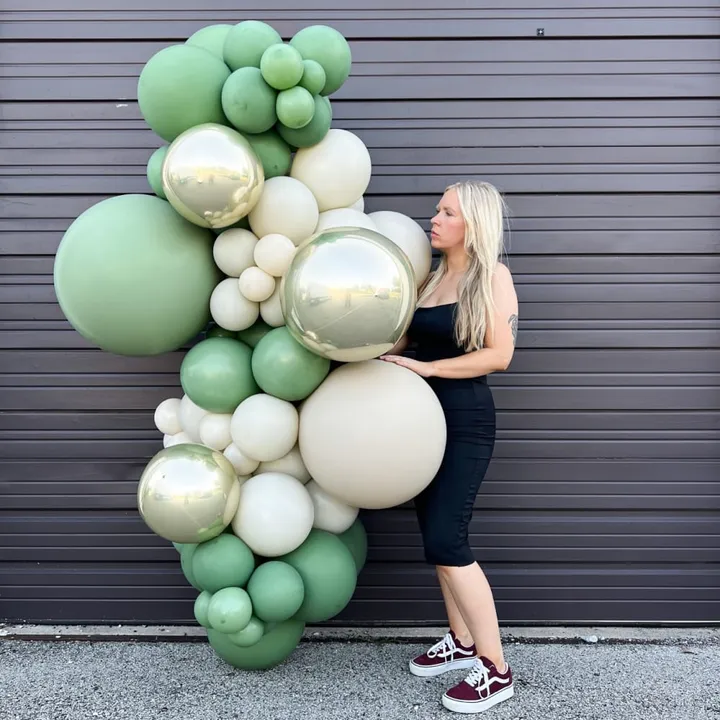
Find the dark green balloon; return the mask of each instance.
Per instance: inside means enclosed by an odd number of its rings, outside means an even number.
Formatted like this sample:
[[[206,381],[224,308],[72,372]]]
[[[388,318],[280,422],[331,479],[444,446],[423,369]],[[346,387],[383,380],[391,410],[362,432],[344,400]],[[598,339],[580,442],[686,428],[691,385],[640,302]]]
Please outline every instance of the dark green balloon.
[[[292,147],[296,148],[309,147],[319,143],[326,135],[332,125],[332,108],[328,98],[317,94],[314,98],[315,109],[312,120],[302,128],[297,129],[289,128],[278,122],[276,128],[281,137]]]
[[[192,570],[195,581],[205,590],[212,593],[231,586],[242,587],[247,583],[252,574],[255,567],[255,558],[253,553],[247,545],[238,537],[229,533],[224,533],[199,545],[192,558]]]
[[[268,669],[280,664],[289,657],[296,648],[302,636],[306,624],[299,619],[293,618],[277,625],[264,635],[259,642],[249,647],[240,647],[232,641],[231,636],[225,635],[214,630],[208,630],[208,639],[211,646],[220,657],[231,665],[239,669],[252,670]]]
[[[146,174],[150,187],[157,196],[162,199],[167,199],[162,184],[162,165],[169,146],[165,145],[154,151],[147,164]]]
[[[272,45],[283,42],[282,38],[276,30],[262,21],[249,20],[238,23],[230,30],[226,38],[223,50],[223,56],[226,64],[234,71],[243,67],[254,67],[259,69],[263,53]]]
[[[338,536],[348,548],[353,556],[358,574],[362,571],[367,559],[367,553],[368,543],[366,530],[358,517],[350,528]]]
[[[186,44],[202,48],[206,50],[224,61],[223,52],[224,46],[227,36],[233,25],[227,24],[214,24],[200,29],[191,35],[186,42]]]
[[[183,545],[180,551],[181,567],[183,573],[186,579],[193,587],[199,591],[203,591],[197,582],[192,571],[192,562],[193,556],[199,544],[191,543]]]
[[[282,622],[294,616],[301,606],[304,599],[304,586],[302,578],[296,569],[287,563],[279,561],[269,561],[262,564],[254,571],[248,583],[247,590],[251,598],[255,615],[260,619],[267,622]]]
[[[244,67],[233,72],[224,84],[221,95],[223,110],[228,119],[236,129],[243,133],[260,133],[271,129],[277,120],[276,109],[277,92],[265,82],[259,69],[254,67]]]
[[[266,179],[277,176],[287,175],[291,167],[292,155],[290,147],[274,129],[260,134],[247,134],[246,138],[262,163]]]
[[[190,350],[183,360],[180,370],[180,379],[183,390],[197,406],[214,413],[232,413],[244,399],[260,392],[252,374],[252,350],[241,341],[229,338],[215,337],[201,341]]]
[[[315,25],[303,28],[291,39],[290,44],[298,50],[304,59],[314,60],[322,66],[326,76],[326,82],[321,94],[327,96],[338,90],[349,76],[352,62],[352,57],[349,44],[342,34],[334,28],[324,25]]]
[[[318,387],[329,373],[330,360],[313,353],[296,341],[285,326],[272,329],[257,343],[252,356],[252,372],[259,387],[266,393],[287,401],[295,401],[305,399]]]
[[[303,65],[304,71],[301,79],[299,85],[307,90],[314,96],[320,94],[326,82],[326,74],[322,66],[313,59],[303,60]]]
[[[238,331],[237,335],[239,340],[243,342],[253,349],[265,335],[273,330],[273,327],[261,320],[257,320],[249,329]]]

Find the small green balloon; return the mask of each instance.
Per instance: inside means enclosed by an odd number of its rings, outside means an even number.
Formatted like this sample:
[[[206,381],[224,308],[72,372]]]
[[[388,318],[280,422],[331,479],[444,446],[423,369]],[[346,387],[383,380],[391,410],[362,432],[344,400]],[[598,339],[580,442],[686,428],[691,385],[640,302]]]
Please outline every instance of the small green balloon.
[[[236,633],[229,634],[228,638],[231,642],[240,647],[249,647],[259,642],[265,633],[265,625],[258,617],[253,616],[247,626],[242,630]]]
[[[319,386],[329,373],[330,367],[330,360],[312,353],[293,338],[287,327],[283,326],[271,330],[257,343],[252,356],[252,373],[259,387],[266,393],[287,401],[295,401],[305,399]]]
[[[259,69],[254,67],[242,67],[232,73],[223,86],[221,96],[223,110],[228,119],[236,129],[244,133],[260,133],[271,129],[277,120],[276,107],[277,92],[264,81]]]
[[[286,127],[293,129],[299,129],[304,127],[309,124],[313,117],[315,110],[315,103],[312,95],[305,89],[299,86],[298,86],[279,92],[276,103],[276,110],[277,120]]]
[[[226,338],[237,339],[237,333],[233,331],[228,330],[219,326],[214,326],[206,331],[206,338],[217,337],[222,337]]]
[[[325,137],[331,126],[332,120],[332,108],[328,98],[317,94],[314,98],[314,112],[312,120],[306,125],[299,129],[288,128],[278,121],[276,128],[281,137],[292,147],[298,148],[309,147],[318,143]]]
[[[238,23],[230,30],[226,38],[223,49],[223,58],[230,69],[234,71],[243,67],[254,67],[259,69],[262,56],[269,46],[284,42],[278,32],[268,24],[261,21],[249,20]]]
[[[279,561],[268,561],[259,566],[255,571],[248,582],[247,590],[252,602],[254,611],[258,618],[267,622],[281,622],[293,617],[303,603],[305,591],[302,578],[297,570],[287,563]]]
[[[223,50],[227,35],[234,25],[226,24],[214,24],[200,29],[191,35],[186,42],[186,44],[202,48],[206,50],[224,61]]]
[[[326,74],[322,66],[313,59],[303,60],[303,74],[301,79],[299,85],[307,90],[314,96],[320,94],[324,87],[326,82]]]
[[[357,570],[358,575],[365,565],[367,558],[367,553],[368,543],[366,530],[358,517],[350,528],[338,536],[348,548],[353,556]]]
[[[263,54],[260,63],[260,69],[264,79],[270,86],[278,90],[284,90],[294,87],[299,82],[303,75],[303,58],[297,50],[290,45],[281,43],[269,46]]]
[[[255,567],[255,558],[253,553],[247,545],[238,537],[230,533],[224,533],[208,541],[201,543],[196,550],[192,559],[192,569],[195,580],[204,590],[213,593],[228,587],[244,587],[251,576]]]
[[[264,133],[256,134],[248,134],[246,138],[262,163],[266,180],[272,177],[287,175],[290,169],[292,160],[292,153],[290,147],[275,130],[270,130]]]
[[[208,640],[211,646],[219,656],[229,664],[239,669],[250,670],[268,669],[277,666],[287,659],[297,647],[305,628],[305,623],[298,619],[293,618],[277,625],[264,635],[260,641],[250,647],[240,647],[234,643],[229,636],[212,630],[208,630]]]
[[[257,320],[250,328],[237,332],[238,339],[250,347],[255,348],[259,342],[265,335],[273,330],[273,327],[261,320]]]
[[[290,44],[295,47],[305,60],[314,60],[322,66],[326,74],[327,78],[322,94],[327,96],[337,91],[343,84],[350,74],[352,59],[350,47],[343,35],[334,28],[324,25],[315,25],[303,28],[291,39]]]
[[[197,582],[192,571],[192,558],[198,546],[198,543],[189,543],[184,544],[180,552],[181,568],[186,579],[193,587],[199,591],[203,591]]]
[[[195,601],[193,610],[196,621],[202,626],[209,629],[211,626],[208,619],[208,610],[212,595],[210,592],[204,590],[196,599]]]
[[[212,629],[229,634],[238,632],[246,628],[252,617],[252,604],[248,593],[241,588],[233,587],[227,587],[214,593],[208,607],[207,616]]]
[[[162,165],[169,146],[164,145],[153,152],[147,164],[146,174],[150,187],[157,196],[162,199],[167,199],[162,184]]]
[[[232,413],[243,400],[260,392],[252,373],[252,350],[246,345],[238,340],[229,338],[215,337],[201,341],[190,350],[183,360],[180,370],[180,377],[182,388],[192,402],[204,409],[214,413]]]

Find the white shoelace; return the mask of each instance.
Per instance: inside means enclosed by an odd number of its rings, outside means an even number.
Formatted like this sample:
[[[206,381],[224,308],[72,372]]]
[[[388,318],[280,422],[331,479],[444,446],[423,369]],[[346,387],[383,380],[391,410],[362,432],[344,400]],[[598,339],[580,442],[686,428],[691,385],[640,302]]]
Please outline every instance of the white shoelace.
[[[490,696],[490,684],[489,671],[482,662],[477,661],[466,678],[464,682],[475,688],[481,698]]]
[[[427,653],[428,657],[434,657],[438,656],[443,658],[446,661],[451,660],[457,648],[457,647],[451,633],[447,633],[443,638],[429,649]]]

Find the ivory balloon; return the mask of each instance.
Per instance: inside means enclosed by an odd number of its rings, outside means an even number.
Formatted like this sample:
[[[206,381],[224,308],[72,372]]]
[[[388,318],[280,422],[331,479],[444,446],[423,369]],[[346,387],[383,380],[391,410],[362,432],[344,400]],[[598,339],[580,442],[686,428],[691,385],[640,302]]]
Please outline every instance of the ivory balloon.
[[[314,520],[313,527],[337,534],[343,533],[351,527],[359,513],[359,509],[351,506],[326,492],[316,481],[312,480],[306,486],[312,500],[314,508]]]
[[[222,452],[231,444],[232,440],[230,430],[231,414],[224,414],[210,413],[201,420],[199,427],[199,434],[201,442],[205,445],[211,448]]]
[[[260,315],[265,323],[273,327],[279,327],[285,324],[285,319],[282,306],[281,293],[281,287],[280,283],[276,283],[276,287],[271,296],[260,304]]]
[[[276,283],[274,278],[263,270],[255,266],[246,269],[239,278],[238,283],[240,291],[247,299],[258,303],[267,300],[274,292]]]
[[[288,454],[277,460],[260,463],[257,469],[257,474],[268,472],[278,472],[290,475],[304,484],[306,484],[311,478],[303,462],[297,443]]]
[[[183,395],[179,407],[178,416],[182,429],[191,439],[193,443],[201,443],[199,429],[201,421],[209,412],[195,404],[187,395]]]
[[[234,412],[231,423],[232,441],[244,455],[259,461],[270,461],[277,460],[289,453],[297,441],[298,427],[298,412],[293,404],[267,394],[256,394],[243,401]]]
[[[154,422],[157,429],[161,432],[168,435],[173,435],[178,433],[182,430],[178,416],[180,408],[180,398],[168,398],[160,403],[157,407],[154,414]]]
[[[316,232],[337,228],[365,228],[373,231],[378,232],[377,226],[369,216],[360,211],[350,208],[339,208],[320,213]]]
[[[259,304],[248,299],[241,293],[237,279],[231,277],[223,280],[215,287],[210,299],[210,309],[213,320],[222,328],[232,331],[240,331],[251,327],[259,317],[260,311]]]
[[[183,431],[170,435],[164,435],[163,440],[163,445],[165,448],[180,444],[190,444],[194,442],[188,434]]]
[[[277,233],[273,233],[260,238],[254,250],[254,260],[257,266],[274,277],[279,278],[286,272],[288,268],[296,249],[295,245],[290,239],[283,235]]]
[[[255,460],[244,455],[233,442],[224,449],[223,453],[231,463],[239,476],[250,475],[258,468],[259,461]]]
[[[213,246],[213,254],[216,265],[226,276],[239,278],[242,272],[254,264],[254,251],[259,239],[250,231],[242,228],[233,228],[223,231],[215,240]]]

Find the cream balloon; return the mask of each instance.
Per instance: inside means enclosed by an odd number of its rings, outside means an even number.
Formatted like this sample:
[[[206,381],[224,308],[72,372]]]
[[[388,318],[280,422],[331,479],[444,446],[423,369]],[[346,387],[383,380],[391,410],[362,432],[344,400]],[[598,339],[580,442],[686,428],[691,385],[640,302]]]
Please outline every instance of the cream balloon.
[[[377,227],[371,218],[360,211],[349,208],[340,208],[327,211],[320,214],[316,231],[318,233],[325,230],[347,227],[359,227],[369,229],[377,232]]]
[[[240,497],[237,512],[231,523],[233,532],[257,554],[263,557],[277,557],[293,551],[303,543],[312,529],[314,517],[314,509],[313,502],[305,486],[293,477],[280,473],[264,473],[248,479],[240,488]]]
[[[253,233],[248,230],[240,228],[234,228],[225,231],[216,237],[213,246],[213,254],[216,265],[226,275],[230,277],[240,277],[241,273],[254,264],[254,251],[259,239]]]
[[[263,270],[256,266],[252,266],[243,271],[238,281],[238,285],[241,293],[249,300],[260,303],[268,299],[273,293],[275,289],[275,279]]]
[[[279,327],[285,324],[285,320],[281,302],[281,284],[277,283],[273,294],[266,300],[260,304],[260,315],[265,323],[273,327]]]
[[[374,509],[394,507],[412,499],[430,483],[440,467],[444,453],[447,434],[444,412],[434,391],[424,379],[410,370],[381,360],[369,360],[344,365],[333,371],[303,404],[300,416],[299,444],[304,463],[314,480],[329,494],[354,507]]]
[[[226,414],[208,413],[201,421],[199,425],[199,434],[201,442],[208,447],[219,451],[223,451],[231,444],[232,440],[230,433],[231,414]]]
[[[181,431],[172,435],[164,435],[163,440],[163,445],[165,448],[180,444],[189,444],[194,442],[189,435],[185,431]]]
[[[257,469],[257,474],[268,472],[280,472],[293,476],[305,485],[311,478],[303,462],[297,443],[288,454],[277,460],[273,461],[260,463]]]
[[[178,412],[178,416],[182,429],[189,437],[193,443],[201,443],[199,429],[202,420],[209,412],[195,404],[187,395],[183,395]]]
[[[157,407],[154,414],[154,423],[157,429],[164,434],[169,435],[173,435],[178,433],[182,430],[178,416],[180,405],[180,398],[168,398],[160,403]]]
[[[285,273],[290,263],[295,252],[296,246],[288,237],[277,233],[272,233],[259,239],[254,251],[254,261],[258,267],[274,277],[279,278]]]
[[[351,209],[357,210],[364,213],[365,207],[365,200],[364,196],[362,196],[348,207]]]
[[[243,454],[260,462],[277,460],[289,453],[298,440],[298,412],[293,404],[270,395],[261,393],[249,397],[240,404],[233,414],[231,424],[232,441]]]
[[[258,467],[260,463],[256,460],[248,457],[242,453],[233,442],[224,449],[223,453],[232,464],[239,476],[250,476]]]
[[[330,495],[313,480],[305,484],[314,506],[314,520],[313,527],[337,534],[343,533],[350,528],[359,514],[359,510]]]
[[[291,167],[290,176],[302,182],[315,196],[320,212],[337,208],[345,208],[356,202],[365,192],[369,185],[372,169],[370,153],[361,139],[350,131],[332,127],[320,142],[307,148],[300,148],[296,153]]]
[[[213,291],[210,300],[210,310],[213,320],[221,327],[230,331],[237,331],[244,330],[252,326],[258,318],[260,313],[259,304],[248,299],[242,294],[238,285],[238,280],[234,278],[226,278],[219,283]]]

